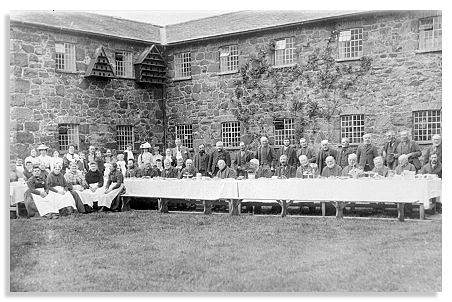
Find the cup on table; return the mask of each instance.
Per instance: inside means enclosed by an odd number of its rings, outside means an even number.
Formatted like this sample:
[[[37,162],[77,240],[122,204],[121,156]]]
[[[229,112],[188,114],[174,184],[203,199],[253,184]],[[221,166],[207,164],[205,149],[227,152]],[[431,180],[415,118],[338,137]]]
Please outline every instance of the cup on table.
[[[200,173],[196,173],[196,177],[197,179],[201,179],[202,178],[202,174]]]
[[[248,179],[255,179],[255,174],[251,173],[248,174]]]

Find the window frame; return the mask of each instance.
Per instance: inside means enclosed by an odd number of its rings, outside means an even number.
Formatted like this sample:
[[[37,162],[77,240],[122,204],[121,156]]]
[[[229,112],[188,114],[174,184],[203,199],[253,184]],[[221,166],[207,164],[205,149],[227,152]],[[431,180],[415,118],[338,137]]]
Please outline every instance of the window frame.
[[[178,124],[176,125],[175,126],[175,132],[176,138],[180,139],[182,143],[182,145],[188,147],[189,149],[193,149],[193,124]],[[185,138],[186,135],[189,138]]]
[[[282,39],[275,40],[274,61],[274,66],[277,67],[282,67],[295,64],[296,63],[295,56],[296,56],[295,37],[291,36],[293,37],[280,38]],[[278,43],[282,42],[283,40],[284,42],[284,48],[280,49],[278,49]]]
[[[189,51],[187,52],[182,52],[174,55],[174,78],[175,80],[180,79],[186,79],[191,78],[191,62],[192,64],[191,56],[191,52]]]
[[[412,111],[412,139],[417,142],[422,144],[426,144],[431,143],[431,137],[435,134],[441,134],[442,130],[442,109],[428,109],[426,110],[418,110]],[[419,119],[426,119],[428,120],[420,123]],[[428,121],[429,117],[430,119],[436,118],[436,121]],[[419,127],[423,125],[427,129],[422,129]],[[419,131],[426,131],[420,135]],[[436,131],[432,131],[432,127],[436,129]],[[422,114],[425,116],[415,116]],[[435,125],[435,127],[431,126]]]
[[[133,78],[133,53],[129,51],[118,50],[114,52],[115,66],[115,73],[117,77],[122,78]],[[118,60],[117,59],[117,55],[121,55],[123,56],[123,60],[122,61]]]
[[[274,132],[274,145],[279,147],[284,145],[283,142],[285,137],[289,137],[291,144],[294,144],[295,140],[295,119],[293,118],[277,118],[273,120]],[[276,122],[281,122],[281,120],[283,125],[283,129],[276,129]],[[277,131],[281,131],[282,132],[277,132]]]
[[[363,39],[363,35],[364,31],[362,27],[355,27],[357,28],[352,28],[345,30],[341,30],[338,35],[338,41],[337,48],[338,46],[337,59],[338,61],[357,60],[361,59],[364,54]],[[357,46],[358,50],[352,50]],[[346,40],[349,35],[350,39]],[[355,37],[357,39],[352,39]],[[347,58],[347,53],[349,55]],[[357,45],[354,44],[357,43]]]
[[[129,144],[132,146],[132,151],[135,151],[135,129],[133,125],[127,124],[119,124],[121,125],[116,125],[116,138],[117,150],[123,152]],[[126,129],[125,127],[129,127],[131,129]],[[131,134],[131,139],[130,137]]]
[[[57,72],[76,73],[76,66],[75,43],[61,42],[55,42],[55,69]],[[63,45],[64,49],[64,52],[59,51],[60,47],[56,45]]]
[[[435,15],[437,16],[432,16],[419,19],[419,24],[418,28],[419,32],[418,37],[418,52],[429,52],[442,51],[442,15]],[[421,24],[423,20],[427,20],[432,18],[432,24],[431,29],[421,28],[427,26]],[[427,34],[432,37],[426,37]],[[428,41],[431,43],[425,43]],[[427,47],[426,44],[430,44]]]
[[[63,151],[67,151],[70,145],[74,145],[76,150],[79,150],[80,146],[80,128],[79,130],[80,125],[76,123],[59,123],[57,127],[58,135],[58,140],[59,150]],[[64,134],[59,132],[62,127],[67,127],[67,132]],[[71,129],[75,133],[69,133]],[[68,137],[64,139],[62,137],[64,135]]]
[[[220,59],[220,73],[233,73],[238,72],[239,68],[239,55],[238,44],[233,44],[231,45],[227,45],[220,48],[219,61]]]
[[[357,145],[362,143],[362,137],[365,133],[365,114],[345,114],[340,116],[340,139],[347,137],[351,145]],[[359,122],[362,124],[360,125],[353,124]],[[349,119],[344,121],[344,118]]]
[[[221,141],[223,142],[223,146],[226,148],[238,148],[240,144],[241,138],[241,123],[238,121],[229,121],[225,122],[221,122]]]

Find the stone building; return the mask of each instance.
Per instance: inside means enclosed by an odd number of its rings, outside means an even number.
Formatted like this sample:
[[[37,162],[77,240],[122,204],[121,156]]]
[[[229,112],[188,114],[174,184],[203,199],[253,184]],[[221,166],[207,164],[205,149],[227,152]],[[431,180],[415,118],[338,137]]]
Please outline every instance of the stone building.
[[[261,133],[268,135],[272,144],[280,145],[284,136],[290,137],[294,143],[302,136],[309,138],[313,144],[326,137],[337,144],[346,135],[357,145],[365,132],[375,133],[374,138],[381,145],[386,130],[410,130],[413,138],[422,145],[427,144],[432,134],[441,132],[442,55],[441,50],[441,12],[435,11],[334,11],[314,12],[292,11],[243,11],[161,27],[149,24],[83,13],[24,13],[11,16],[10,42],[11,58],[11,156],[25,156],[33,145],[43,142],[63,150],[73,139],[81,150],[91,143],[113,149],[122,149],[125,143],[133,142],[136,149],[143,140],[167,147],[176,135],[182,138],[186,146],[195,147],[202,141],[211,145],[218,140],[223,140],[228,148],[236,148],[241,139],[252,144]],[[136,81],[137,73],[131,66],[153,45],[158,48],[167,66],[167,77],[164,85],[141,85]],[[102,80],[86,77],[86,70],[102,45],[115,73],[114,79]],[[75,60],[72,71],[59,70],[58,51]],[[124,66],[131,69],[124,75]]]

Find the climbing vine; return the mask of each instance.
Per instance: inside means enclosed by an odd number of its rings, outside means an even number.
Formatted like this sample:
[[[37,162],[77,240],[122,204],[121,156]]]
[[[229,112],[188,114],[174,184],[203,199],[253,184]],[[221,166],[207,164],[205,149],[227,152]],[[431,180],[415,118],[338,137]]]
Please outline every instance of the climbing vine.
[[[296,125],[295,130],[297,139],[307,132],[315,132],[320,130],[320,121],[329,122],[333,116],[338,114],[339,105],[353,92],[360,81],[371,69],[371,59],[363,56],[358,62],[346,63],[337,61],[334,54],[337,31],[332,31],[324,46],[315,48],[304,62],[285,67],[274,67],[269,60],[274,52],[274,45],[270,44],[267,48],[263,47],[257,49],[241,67],[239,71],[239,78],[234,82],[235,88],[234,96],[231,101],[232,112],[245,127],[247,133],[250,133],[252,142],[261,134],[268,134],[269,130],[265,128],[264,118],[293,117]]]

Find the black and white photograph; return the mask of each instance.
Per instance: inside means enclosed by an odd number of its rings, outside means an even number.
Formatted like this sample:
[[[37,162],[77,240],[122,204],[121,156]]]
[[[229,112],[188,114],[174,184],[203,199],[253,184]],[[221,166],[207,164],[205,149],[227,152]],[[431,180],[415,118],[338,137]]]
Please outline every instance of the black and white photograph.
[[[5,12],[5,120],[4,161],[9,164],[9,196],[5,250],[6,295],[83,293],[88,294],[127,293],[199,293],[203,294],[252,293],[399,293],[435,295],[444,291],[442,250],[442,164],[443,116],[442,9],[429,9],[310,9],[255,9],[169,10],[110,10],[107,4],[104,10],[21,9]]]

